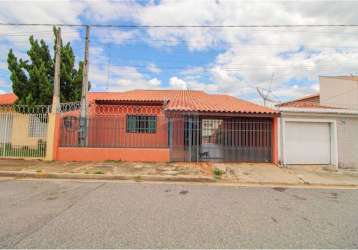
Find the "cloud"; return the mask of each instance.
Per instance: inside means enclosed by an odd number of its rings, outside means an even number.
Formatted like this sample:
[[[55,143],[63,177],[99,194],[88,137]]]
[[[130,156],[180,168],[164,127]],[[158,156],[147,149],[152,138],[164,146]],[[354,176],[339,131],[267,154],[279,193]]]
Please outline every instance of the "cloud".
[[[97,65],[92,65],[89,73],[92,85],[97,91],[102,90],[121,91],[125,91],[133,89],[156,89],[161,88],[161,82],[158,78],[154,78],[143,74],[133,67],[112,66],[109,68],[103,67],[103,65]]]
[[[340,27],[336,28],[167,28],[129,29],[92,29],[91,57],[90,79],[99,90],[109,86],[119,90],[134,88],[145,88],[162,87],[161,74],[165,75],[165,69],[157,66],[155,57],[152,64],[145,65],[146,75],[132,67],[107,66],[108,58],[100,44],[122,44],[133,40],[146,43],[156,49],[166,49],[170,46],[174,50],[186,44],[188,51],[204,53],[214,49],[216,55],[213,60],[197,67],[190,67],[174,74],[168,75],[170,88],[193,89],[200,89],[210,92],[225,93],[251,99],[257,98],[256,86],[271,89],[275,95],[282,99],[286,99],[318,90],[318,75],[328,75],[357,73],[356,64],[358,57],[358,49],[356,40],[358,29]],[[218,0],[214,1],[170,0],[138,2],[130,1],[104,1],[23,2],[19,4],[14,2],[0,2],[0,22],[80,23],[84,20],[89,23],[120,23],[146,25],[194,25],[299,24],[358,23],[358,2],[348,1],[318,1],[308,4],[304,1],[232,1]],[[36,32],[36,36],[53,41],[51,27],[34,27],[28,28],[0,27],[0,51],[3,56],[10,47],[14,47],[17,53],[23,53],[28,43],[28,34]],[[77,41],[81,34],[77,28],[62,29],[67,41]]]
[[[161,69],[157,67],[154,63],[150,63],[149,65],[148,63],[147,70],[152,73],[159,74],[161,71]]]
[[[289,28],[212,28],[149,28],[147,32],[150,39],[157,39],[164,42],[155,42],[156,46],[163,46],[176,44],[182,41],[187,44],[189,50],[206,50],[214,48],[222,48],[223,50],[206,70],[202,70],[198,73],[182,72],[183,79],[172,77],[170,85],[179,87],[200,86],[204,89],[209,86],[213,90],[224,93],[229,93],[242,96],[252,96],[256,91],[255,86],[272,88],[274,93],[282,98],[288,98],[317,90],[318,75],[325,74],[342,74],[357,73],[355,66],[357,60],[358,52],[356,41],[358,30],[340,28]],[[284,1],[267,2],[261,1],[248,2],[244,1],[195,1],[187,0],[175,1],[165,0],[158,3],[152,2],[141,9],[135,18],[138,23],[145,25],[198,25],[267,24],[315,24],[338,23],[358,23],[358,13],[354,11],[358,6],[358,2],[325,2],[319,1],[308,4],[304,2]],[[293,80],[300,82],[297,89],[289,83]],[[316,82],[314,88],[304,83]],[[263,13],[270,13],[269,18]],[[204,74],[207,79],[202,80]]]
[[[184,90],[188,89],[187,83],[183,80],[175,76],[174,76],[172,77],[171,77],[169,81],[170,85],[173,89],[179,89]]]
[[[149,83],[150,86],[156,87],[160,87],[161,83],[161,81],[159,79],[155,78],[151,79],[150,79],[148,83]]]
[[[134,39],[139,36],[139,32],[135,30],[126,31],[122,31],[117,29],[104,29],[99,28],[95,29],[92,29],[92,34],[95,39],[101,43],[112,44],[121,44],[132,39]]]

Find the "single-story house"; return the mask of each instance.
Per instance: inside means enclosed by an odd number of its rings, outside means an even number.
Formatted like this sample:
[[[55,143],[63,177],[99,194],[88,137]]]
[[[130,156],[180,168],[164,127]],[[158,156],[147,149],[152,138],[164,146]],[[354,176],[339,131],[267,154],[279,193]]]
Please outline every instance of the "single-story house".
[[[90,92],[88,98],[89,103],[88,114],[86,122],[79,118],[79,112],[68,112],[62,113],[59,122],[58,148],[55,154],[55,159],[62,160],[119,160],[144,161],[213,161],[236,162],[240,161],[257,162],[278,162],[278,137],[277,128],[279,112],[275,110],[227,95],[209,94],[202,91],[184,90],[133,90],[124,92]]]
[[[281,113],[280,122],[280,136],[279,157],[282,165],[313,164],[333,165],[340,168],[347,168],[358,169],[358,77],[350,76],[342,76],[332,77],[322,76],[320,79],[320,92],[304,97],[287,102],[279,104],[278,107]]]

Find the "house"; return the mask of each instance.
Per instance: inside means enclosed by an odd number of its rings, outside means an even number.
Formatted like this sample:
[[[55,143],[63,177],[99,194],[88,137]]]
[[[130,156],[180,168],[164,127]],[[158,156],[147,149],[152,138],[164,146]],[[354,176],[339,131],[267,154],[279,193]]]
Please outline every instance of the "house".
[[[277,119],[279,115],[277,111],[227,95],[208,94],[202,91],[182,90],[133,90],[125,92],[90,92],[88,98],[88,116],[85,120],[80,118],[79,110],[61,113],[57,119],[54,158],[58,160],[80,161],[89,160],[165,161],[231,161],[268,162],[278,163],[277,144]],[[14,103],[16,96],[7,95],[4,99],[0,94],[0,104],[6,99],[3,104],[10,104],[9,97]],[[27,146],[25,140],[21,147]],[[29,123],[23,123],[28,127]]]
[[[93,92],[89,94],[89,106],[85,144],[79,140],[80,120],[78,114],[62,115],[60,125],[60,135],[57,160],[110,160],[149,161],[222,161],[277,162],[277,119],[279,115],[278,111],[227,95],[208,94],[202,91],[184,90],[133,90],[125,92]]]
[[[284,165],[295,164],[324,164],[333,165],[340,168],[353,168],[358,169],[358,77],[354,76],[321,76],[319,80],[321,92],[277,105],[281,113],[280,124],[280,145],[279,156],[280,160]]]

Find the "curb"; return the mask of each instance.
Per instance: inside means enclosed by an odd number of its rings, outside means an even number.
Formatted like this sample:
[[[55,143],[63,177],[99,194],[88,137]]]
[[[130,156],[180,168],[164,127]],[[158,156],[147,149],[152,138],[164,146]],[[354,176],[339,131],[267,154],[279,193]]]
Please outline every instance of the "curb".
[[[62,173],[42,173],[26,172],[4,171],[0,171],[0,177],[4,177],[27,178],[39,178],[62,179],[73,179],[96,180],[122,180],[145,181],[157,181],[180,182],[217,182],[213,178],[207,177],[199,177],[177,176],[157,176],[143,175],[139,176],[123,175],[115,175],[93,174],[84,174]]]
[[[185,182],[208,183],[227,184],[231,185],[246,186],[257,186],[298,187],[323,187],[327,188],[331,187],[354,188],[358,188],[358,185],[354,184],[337,184],[315,183],[311,183],[307,182],[303,183],[267,182],[260,181],[256,182],[252,181],[246,182],[235,181],[222,179],[217,180],[213,178],[207,177],[200,177],[178,176],[156,176],[144,175],[140,176],[122,175],[87,174],[61,173],[42,173],[26,172],[4,171],[0,171],[0,177],[28,178],[49,179],[61,179],[84,180],[127,180],[141,182],[141,181],[160,182]]]

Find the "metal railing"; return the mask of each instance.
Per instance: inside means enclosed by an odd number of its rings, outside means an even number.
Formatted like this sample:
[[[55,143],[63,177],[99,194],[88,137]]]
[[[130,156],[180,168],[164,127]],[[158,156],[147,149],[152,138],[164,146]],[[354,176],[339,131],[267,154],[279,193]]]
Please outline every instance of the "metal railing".
[[[86,135],[86,144],[84,145],[80,143],[80,125],[81,121],[79,115],[65,115],[61,117],[60,128],[61,133],[60,138],[60,147],[86,147],[107,148],[120,147],[143,148],[167,148],[168,146],[167,120],[164,116],[142,115],[138,116],[132,115],[99,115],[92,117],[86,119],[87,128],[85,133]]]
[[[270,162],[272,152],[271,148],[272,142],[272,120],[269,118],[253,118],[243,117],[215,119],[206,117],[194,116],[184,116],[172,118],[165,117],[164,115],[123,114],[107,115],[95,115],[86,119],[86,145],[80,143],[80,119],[78,114],[70,115],[65,113],[61,119],[61,126],[60,147],[80,147],[113,148],[127,147],[136,148],[170,148],[171,161],[220,161],[235,162],[239,161],[258,162]]]
[[[17,109],[6,112],[0,112],[0,157],[13,158],[41,158],[45,157],[46,151],[46,141],[47,133],[48,113],[19,113],[14,111]]]

